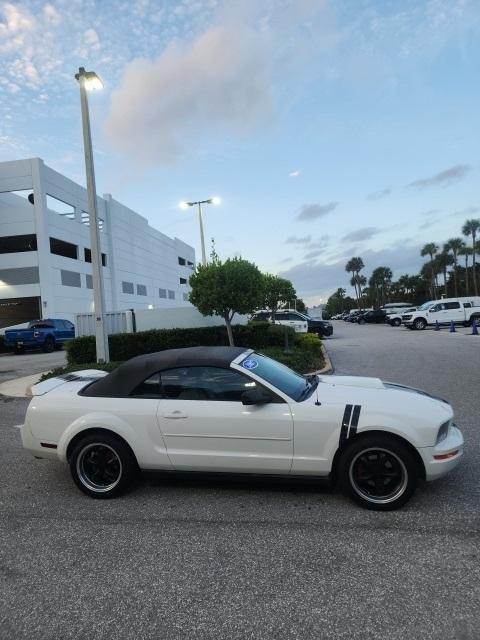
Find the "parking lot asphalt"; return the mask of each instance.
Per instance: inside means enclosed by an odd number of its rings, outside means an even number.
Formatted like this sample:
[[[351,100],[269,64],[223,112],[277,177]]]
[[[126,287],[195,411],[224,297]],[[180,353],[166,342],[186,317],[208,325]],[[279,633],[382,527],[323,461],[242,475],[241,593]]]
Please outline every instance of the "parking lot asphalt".
[[[66,364],[66,352],[62,350],[49,353],[44,353],[40,351],[28,351],[19,355],[8,353],[4,354],[0,354],[0,383],[12,379],[31,375],[52,369]]]
[[[22,450],[17,425],[22,422],[28,401],[0,397],[0,638],[130,638],[258,639],[263,638],[436,639],[477,640],[480,626],[480,535],[478,461],[480,455],[478,381],[480,337],[435,332],[415,332],[383,326],[360,326],[334,322],[334,337],[325,342],[337,373],[373,375],[426,389],[451,400],[467,442],[464,463],[447,478],[423,486],[405,508],[393,513],[368,512],[357,507],[333,490],[306,483],[262,481],[232,481],[149,478],[124,498],[111,501],[94,501],[77,492],[63,464],[33,459]]]

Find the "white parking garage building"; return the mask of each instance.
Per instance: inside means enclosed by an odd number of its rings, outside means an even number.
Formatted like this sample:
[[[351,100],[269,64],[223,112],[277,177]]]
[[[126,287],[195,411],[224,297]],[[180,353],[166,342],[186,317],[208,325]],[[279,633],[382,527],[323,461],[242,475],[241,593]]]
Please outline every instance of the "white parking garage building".
[[[0,163],[0,328],[38,318],[54,317],[74,320],[75,313],[91,312],[93,307],[89,221],[86,189],[45,165],[40,158]],[[177,238],[171,238],[150,226],[145,218],[115,200],[108,194],[97,198],[98,206],[106,311],[130,309],[188,306],[188,280],[195,263],[195,249]]]

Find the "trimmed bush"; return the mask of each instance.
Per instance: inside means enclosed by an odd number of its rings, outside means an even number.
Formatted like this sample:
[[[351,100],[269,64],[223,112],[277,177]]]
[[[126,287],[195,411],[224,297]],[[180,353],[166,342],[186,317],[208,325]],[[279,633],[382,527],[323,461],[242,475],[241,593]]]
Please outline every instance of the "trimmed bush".
[[[322,344],[321,340],[317,334],[309,333],[297,333],[295,337],[295,345],[303,350],[307,350],[314,353],[319,354],[323,351],[321,348]]]
[[[109,343],[110,357],[112,361],[124,361],[141,354],[151,353],[168,349],[201,346],[228,346],[226,327],[220,326],[185,329],[168,329],[152,330],[134,333],[114,334],[109,336]],[[259,349],[266,347],[284,346],[285,332],[289,335],[289,340],[292,345],[296,334],[292,328],[275,325],[266,322],[249,325],[236,325],[232,327],[235,345],[248,348]],[[96,361],[95,336],[86,336],[74,339],[66,344],[68,364],[83,364]]]

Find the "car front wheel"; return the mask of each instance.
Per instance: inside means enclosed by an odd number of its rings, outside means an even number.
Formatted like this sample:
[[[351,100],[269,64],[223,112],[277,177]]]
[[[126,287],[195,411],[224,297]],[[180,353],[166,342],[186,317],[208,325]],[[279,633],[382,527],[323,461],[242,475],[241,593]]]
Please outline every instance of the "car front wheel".
[[[125,491],[131,484],[137,472],[137,467],[135,459],[129,447],[120,439],[112,435],[102,433],[88,435],[77,443],[70,458],[70,469],[74,481],[81,491],[94,498],[105,499],[116,497]]]
[[[392,324],[396,327],[399,327],[401,324],[401,320],[399,319],[395,319]]]
[[[339,478],[344,491],[357,503],[363,507],[371,510],[388,511],[397,509],[405,504],[413,494],[418,483],[418,468],[415,460],[408,447],[401,442],[389,436],[376,435],[358,438],[346,449],[341,458],[339,468]]]

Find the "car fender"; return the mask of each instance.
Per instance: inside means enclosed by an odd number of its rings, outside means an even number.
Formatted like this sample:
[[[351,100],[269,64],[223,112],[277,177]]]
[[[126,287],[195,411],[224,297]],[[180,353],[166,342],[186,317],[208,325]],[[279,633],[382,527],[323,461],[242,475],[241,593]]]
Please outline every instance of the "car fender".
[[[58,456],[63,462],[67,462],[67,452],[68,446],[74,437],[84,431],[91,429],[102,429],[110,431],[124,439],[135,453],[137,447],[138,435],[128,423],[112,413],[104,412],[93,412],[81,416],[72,422],[63,432],[58,442],[57,449]]]

